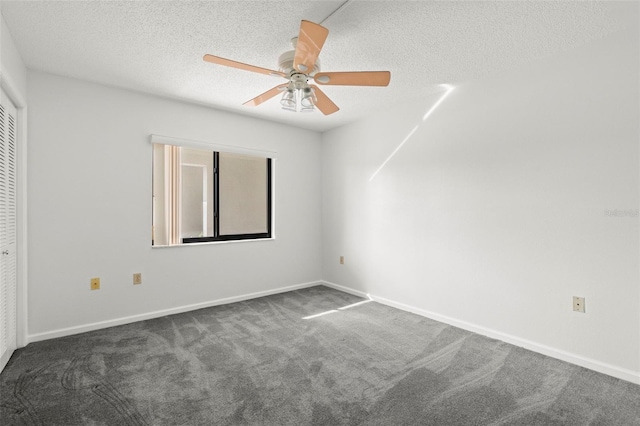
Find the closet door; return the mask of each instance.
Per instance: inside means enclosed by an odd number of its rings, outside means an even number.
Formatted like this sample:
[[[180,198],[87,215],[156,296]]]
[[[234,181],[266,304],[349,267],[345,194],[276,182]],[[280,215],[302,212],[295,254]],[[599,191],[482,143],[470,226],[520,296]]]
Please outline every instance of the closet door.
[[[17,318],[16,305],[17,281],[16,274],[17,270],[16,245],[17,219],[16,210],[17,206],[16,197],[16,164],[17,136],[16,109],[3,91],[0,88],[0,247],[0,371],[4,368],[16,347],[16,338]]]

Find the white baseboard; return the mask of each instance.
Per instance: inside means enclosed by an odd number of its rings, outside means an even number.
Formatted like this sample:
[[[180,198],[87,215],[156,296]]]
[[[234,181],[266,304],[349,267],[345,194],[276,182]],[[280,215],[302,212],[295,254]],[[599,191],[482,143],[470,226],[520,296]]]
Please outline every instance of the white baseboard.
[[[320,285],[325,283],[321,281],[314,281],[275,289],[252,293],[220,299],[156,311],[87,324],[28,335],[27,340],[29,343],[77,334],[140,321],[157,318],[169,315],[187,312],[199,309],[257,298]]]
[[[373,300],[382,304],[396,308],[482,335],[492,338],[554,358],[636,384],[640,384],[640,372],[636,372],[605,363],[528,340],[446,316],[405,304],[340,285],[322,280],[322,284],[335,289]]]
[[[6,350],[5,353],[0,356],[0,371],[1,373],[8,362],[11,357],[12,353],[13,355],[14,350]]]
[[[364,298],[368,299],[370,298],[369,294],[365,293],[361,291],[357,290],[330,282],[326,281],[320,281],[321,284],[334,289],[347,293]]]
[[[203,308],[242,301],[320,285],[324,285],[328,287],[364,298],[373,300],[379,303],[409,312],[466,330],[524,348],[538,353],[637,384],[640,384],[640,373],[618,367],[524,339],[436,313],[367,293],[328,281],[317,281],[226,298],[177,307],[109,320],[29,335],[26,337],[29,343],[91,331],[195,310]]]

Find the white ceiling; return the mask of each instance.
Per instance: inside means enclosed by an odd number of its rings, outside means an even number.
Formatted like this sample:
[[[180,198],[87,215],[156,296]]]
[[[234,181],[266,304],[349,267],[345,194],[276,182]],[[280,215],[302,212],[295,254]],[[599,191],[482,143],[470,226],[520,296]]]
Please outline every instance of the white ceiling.
[[[396,103],[416,100],[440,90],[439,83],[459,84],[570,49],[624,28],[633,17],[629,3],[604,2],[404,1],[240,1],[2,1],[0,5],[3,17],[28,68],[196,103],[319,131],[325,131],[355,120],[372,111],[387,108]],[[391,84],[385,88],[327,86],[322,89],[342,110],[332,115],[293,113],[281,109],[277,97],[257,107],[244,107],[242,103],[285,81],[278,78],[206,63],[201,58],[207,53],[266,68],[277,69],[277,57],[290,48],[290,39],[297,35],[301,19],[321,23],[330,31],[320,56],[323,71],[391,70]]]

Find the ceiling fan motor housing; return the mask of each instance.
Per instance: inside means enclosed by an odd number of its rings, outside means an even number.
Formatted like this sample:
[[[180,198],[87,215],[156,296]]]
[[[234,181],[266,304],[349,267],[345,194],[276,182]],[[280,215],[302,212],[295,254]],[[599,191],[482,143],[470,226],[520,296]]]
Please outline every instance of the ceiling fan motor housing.
[[[278,70],[290,76],[294,73],[298,73],[302,72],[308,76],[312,76],[316,73],[320,71],[320,59],[316,58],[315,65],[311,71],[300,69],[299,70],[295,69],[293,65],[295,56],[298,37],[291,38],[291,43],[294,49],[289,51],[287,51],[280,55],[278,59]]]
[[[302,73],[292,71],[289,78],[290,80],[290,85],[289,85],[291,89],[302,89],[308,87],[308,76]]]

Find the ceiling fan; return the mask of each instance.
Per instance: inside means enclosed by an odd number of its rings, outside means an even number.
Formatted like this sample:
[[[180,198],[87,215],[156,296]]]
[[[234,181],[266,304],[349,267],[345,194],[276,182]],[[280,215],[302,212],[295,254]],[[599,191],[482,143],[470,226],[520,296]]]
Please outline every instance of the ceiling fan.
[[[283,53],[278,59],[279,71],[259,67],[207,54],[202,57],[205,61],[248,71],[280,77],[287,79],[288,83],[281,84],[244,103],[248,106],[257,106],[283,92],[281,103],[284,109],[304,112],[313,111],[316,106],[323,114],[328,115],[336,112],[340,109],[315,85],[308,82],[311,77],[318,85],[384,86],[390,83],[390,71],[330,72],[320,72],[320,62],[318,57],[328,34],[328,30],[320,25],[306,20],[302,20],[298,37],[292,39],[294,50]]]

